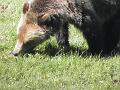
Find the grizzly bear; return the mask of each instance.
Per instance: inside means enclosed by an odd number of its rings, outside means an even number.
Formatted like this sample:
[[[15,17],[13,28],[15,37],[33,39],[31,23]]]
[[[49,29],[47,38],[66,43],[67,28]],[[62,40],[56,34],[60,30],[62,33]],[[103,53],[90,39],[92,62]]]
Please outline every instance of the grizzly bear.
[[[44,41],[50,37],[50,35],[55,35],[60,48],[66,51],[69,47],[68,34],[68,25],[69,23],[74,24],[77,28],[81,30],[88,44],[89,48],[89,49],[93,54],[97,53],[106,52],[111,52],[115,47],[119,40],[115,41],[117,42],[112,42],[107,40],[106,38],[110,38],[115,36],[117,34],[113,35],[108,30],[105,30],[110,26],[105,24],[118,12],[120,5],[120,0],[26,0],[23,6],[23,11],[17,29],[17,43],[12,53],[14,55],[16,55],[22,52],[24,53],[29,51],[33,49],[35,46]],[[116,25],[111,25],[112,28],[116,27],[114,26]],[[111,23],[115,20],[113,19],[112,19]],[[107,48],[108,43],[107,42],[110,44]],[[118,33],[117,31],[114,33]],[[115,39],[117,38],[112,38]]]

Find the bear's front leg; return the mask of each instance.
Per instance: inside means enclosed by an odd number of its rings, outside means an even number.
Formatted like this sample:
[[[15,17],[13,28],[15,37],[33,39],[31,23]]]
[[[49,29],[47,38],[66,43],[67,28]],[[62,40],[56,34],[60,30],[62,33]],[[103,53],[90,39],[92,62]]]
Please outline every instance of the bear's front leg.
[[[59,47],[60,52],[66,52],[64,53],[68,52],[70,47],[68,37],[69,39],[68,28],[68,22],[64,22],[64,24],[63,22],[59,29],[60,30],[55,33],[55,34]]]

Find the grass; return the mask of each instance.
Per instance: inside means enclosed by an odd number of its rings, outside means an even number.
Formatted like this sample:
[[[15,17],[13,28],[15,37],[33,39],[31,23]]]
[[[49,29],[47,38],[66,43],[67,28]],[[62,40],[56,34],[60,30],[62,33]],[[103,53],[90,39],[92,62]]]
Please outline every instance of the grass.
[[[88,47],[81,33],[74,28],[74,26],[70,25],[70,40],[71,49],[72,47],[71,53],[64,55],[66,54],[60,54],[56,53],[57,45],[56,41],[54,37],[52,37],[47,41],[37,47],[36,46],[35,53],[33,54],[29,54],[27,58],[27,56],[23,56],[13,57],[9,56],[10,51],[14,48],[16,39],[16,28],[21,12],[21,8],[24,0],[0,0],[0,90],[120,90],[120,55],[118,54],[112,57],[104,57],[100,58],[100,56],[91,56],[90,54],[86,55],[86,51]]]

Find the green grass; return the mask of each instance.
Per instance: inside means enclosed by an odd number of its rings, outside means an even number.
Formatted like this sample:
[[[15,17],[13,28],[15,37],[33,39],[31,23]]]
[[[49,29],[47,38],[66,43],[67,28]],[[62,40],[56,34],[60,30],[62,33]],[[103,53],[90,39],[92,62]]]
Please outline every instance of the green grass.
[[[113,57],[106,57],[100,58],[100,56],[91,56],[90,54],[86,54],[86,50],[88,49],[86,42],[82,36],[82,34],[73,27],[75,26],[70,25],[70,44],[72,48],[71,53],[65,55],[63,54],[58,54],[56,51],[57,47],[58,47],[56,41],[54,37],[52,37],[48,40],[42,44],[37,47],[34,54],[29,54],[27,58],[27,56],[23,56],[13,57],[9,56],[10,51],[14,48],[16,39],[16,28],[21,12],[21,8],[24,0],[0,0],[0,90],[120,90],[120,55],[118,54]]]

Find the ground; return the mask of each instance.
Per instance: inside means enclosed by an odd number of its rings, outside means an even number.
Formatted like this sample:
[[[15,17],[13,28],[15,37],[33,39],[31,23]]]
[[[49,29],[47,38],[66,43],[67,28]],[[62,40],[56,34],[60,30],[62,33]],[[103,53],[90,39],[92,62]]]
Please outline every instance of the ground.
[[[16,27],[21,13],[22,1],[25,1],[23,0],[0,0],[0,90],[119,90],[120,88],[120,54],[118,54],[114,56],[104,57],[100,58],[100,55],[95,56],[91,56],[87,51],[88,46],[87,46],[86,42],[82,36],[82,34],[73,27],[75,26],[70,25],[69,29],[70,33],[70,39],[69,39],[71,47],[71,50],[69,54],[59,54],[57,51],[57,45],[56,41],[54,37],[52,37],[48,40],[42,44],[37,47],[36,48],[34,52],[26,56],[11,57],[9,54],[14,47],[15,46],[16,38]]]

